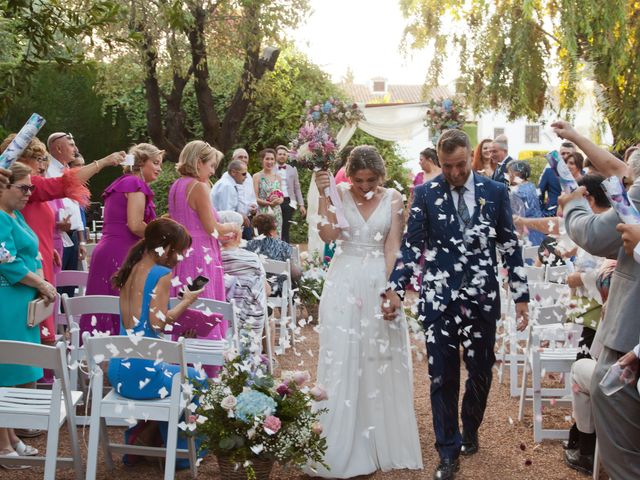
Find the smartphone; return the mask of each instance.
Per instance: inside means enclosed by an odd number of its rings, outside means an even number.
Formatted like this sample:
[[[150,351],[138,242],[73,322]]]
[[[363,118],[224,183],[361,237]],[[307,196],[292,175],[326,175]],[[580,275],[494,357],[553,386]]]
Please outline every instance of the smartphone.
[[[191,285],[187,286],[190,291],[194,291],[202,289],[209,281],[209,278],[208,278],[204,276],[200,275],[194,279]]]

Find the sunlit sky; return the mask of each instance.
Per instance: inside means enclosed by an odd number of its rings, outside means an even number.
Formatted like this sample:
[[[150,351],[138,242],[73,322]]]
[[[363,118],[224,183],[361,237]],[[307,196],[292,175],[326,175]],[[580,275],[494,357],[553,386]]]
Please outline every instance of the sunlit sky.
[[[399,51],[406,22],[400,10],[398,0],[311,0],[312,12],[306,23],[293,33],[297,47],[308,55],[311,60],[332,76],[333,82],[339,82],[351,66],[356,83],[367,83],[372,77],[381,76],[387,78],[388,82],[394,84],[422,84],[425,80],[430,54],[428,50],[416,51],[411,50],[405,55]]]

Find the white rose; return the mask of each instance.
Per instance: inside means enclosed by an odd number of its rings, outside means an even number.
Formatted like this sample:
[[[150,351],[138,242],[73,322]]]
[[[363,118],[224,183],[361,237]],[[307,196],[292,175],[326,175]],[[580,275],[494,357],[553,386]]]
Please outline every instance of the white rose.
[[[220,403],[221,407],[226,410],[230,410],[234,409],[237,404],[237,400],[235,396],[231,395],[227,395],[229,396],[224,397]]]

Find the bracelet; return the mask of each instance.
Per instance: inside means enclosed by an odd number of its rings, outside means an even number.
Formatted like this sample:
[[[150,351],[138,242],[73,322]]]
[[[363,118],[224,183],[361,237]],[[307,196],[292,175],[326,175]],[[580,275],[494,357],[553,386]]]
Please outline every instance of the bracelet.
[[[82,246],[86,246],[87,243],[84,241],[82,241],[78,243],[80,244],[78,245]]]
[[[98,173],[101,169],[100,162],[100,160],[97,160],[95,163]]]

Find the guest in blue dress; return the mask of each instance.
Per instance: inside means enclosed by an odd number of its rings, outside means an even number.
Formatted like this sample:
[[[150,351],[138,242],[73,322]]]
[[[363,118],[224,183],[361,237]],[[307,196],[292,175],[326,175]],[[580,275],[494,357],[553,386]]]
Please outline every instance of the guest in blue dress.
[[[114,287],[120,289],[120,335],[141,334],[146,337],[159,338],[166,325],[172,323],[184,313],[192,303],[196,301],[202,290],[192,291],[186,290],[180,302],[174,308],[168,309],[171,285],[172,269],[178,262],[178,258],[191,246],[191,237],[179,223],[167,218],[151,221],[145,228],[144,237],[133,246],[121,268],[112,279]],[[173,376],[180,371],[180,366],[151,360],[114,358],[110,361],[108,371],[109,381],[119,394],[128,398],[144,400],[164,397],[170,393]],[[136,443],[136,438],[144,436],[143,431],[158,428],[165,444],[167,436],[167,422],[141,422],[124,433],[127,443]],[[188,377],[203,383],[206,379],[206,374],[189,367]],[[179,435],[177,448],[186,448],[186,439]],[[188,461],[179,460],[176,468],[188,468]],[[125,463],[133,463],[135,459],[127,456]],[[157,440],[151,443],[157,445]]]
[[[511,187],[510,192],[511,203],[513,214],[527,218],[539,218],[543,217],[537,192],[535,185],[528,181],[531,174],[531,169],[529,164],[525,161],[518,160],[510,163],[508,167],[508,176]],[[533,229],[529,229],[527,235],[528,240],[531,244],[536,246],[540,244],[544,238],[543,233]]]

